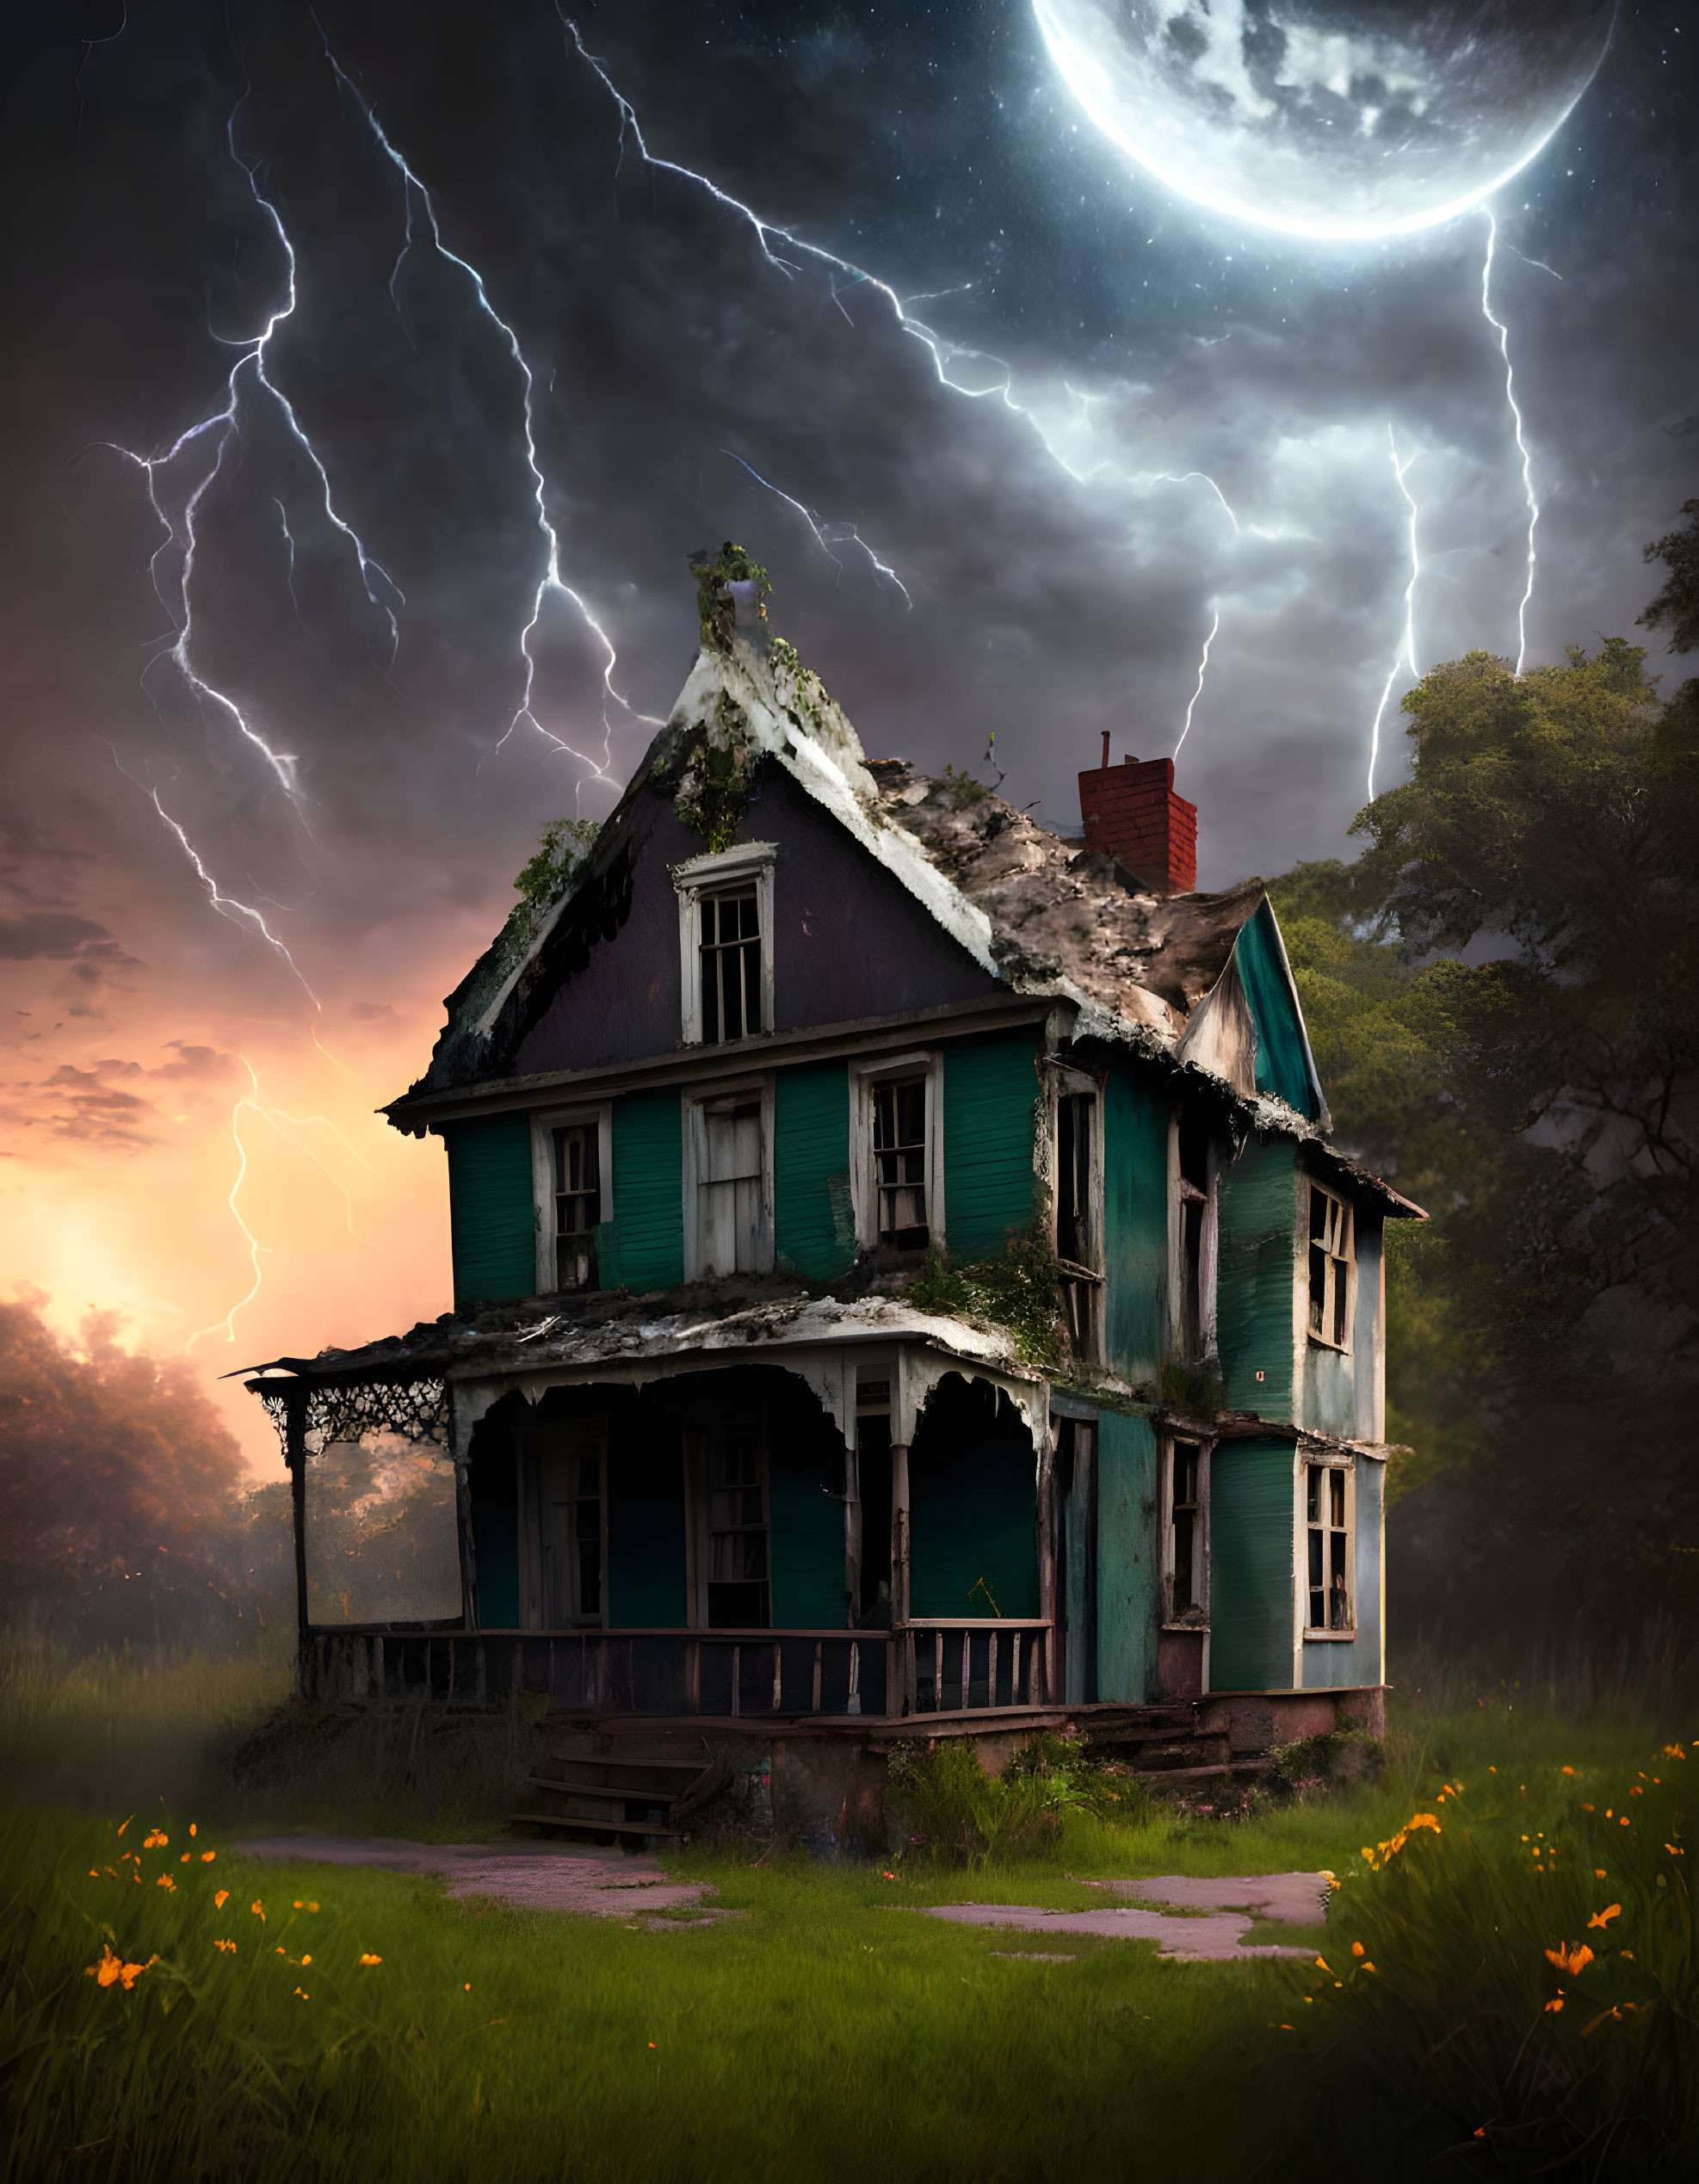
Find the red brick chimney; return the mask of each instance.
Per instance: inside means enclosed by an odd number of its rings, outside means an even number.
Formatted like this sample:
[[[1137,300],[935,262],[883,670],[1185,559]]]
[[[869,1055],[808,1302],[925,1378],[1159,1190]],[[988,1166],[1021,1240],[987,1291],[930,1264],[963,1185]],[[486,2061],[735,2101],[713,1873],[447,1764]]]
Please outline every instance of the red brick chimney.
[[[1116,768],[1109,764],[1109,732],[1103,731],[1103,767],[1078,775],[1086,848],[1112,857],[1131,870],[1151,891],[1164,896],[1194,891],[1196,881],[1196,806],[1175,793],[1172,759],[1141,762],[1129,756]]]

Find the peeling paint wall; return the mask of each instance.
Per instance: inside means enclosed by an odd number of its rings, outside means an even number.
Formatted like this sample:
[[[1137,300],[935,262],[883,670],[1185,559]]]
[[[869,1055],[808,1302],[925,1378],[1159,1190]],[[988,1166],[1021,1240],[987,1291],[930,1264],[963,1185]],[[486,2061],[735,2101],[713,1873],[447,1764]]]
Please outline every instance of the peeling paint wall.
[[[1210,1688],[1222,1691],[1289,1688],[1292,1685],[1295,1613],[1294,1562],[1295,1528],[1294,1450],[1291,1441],[1272,1440],[1218,1443],[1211,1459],[1211,1596]]]
[[[1107,1363],[1134,1385],[1156,1382],[1165,1351],[1169,1314],[1168,1161],[1171,1106],[1142,1076],[1121,1065],[1110,1069],[1103,1095],[1103,1187],[1104,1266],[1108,1280],[1106,1323]]]
[[[1033,1115],[1038,1095],[1035,1035],[1029,1032],[948,1046],[944,1061],[943,1129],[947,1248],[956,1260],[1001,1259],[1011,1232],[1029,1228],[1036,1213]]]
[[[633,1095],[615,1101],[612,1118],[614,1218],[597,1231],[601,1284],[639,1292],[677,1283],[683,1279],[682,1109],[679,1095],[676,1091]]]
[[[830,1280],[847,1272],[855,1262],[855,1231],[850,1195],[849,1083],[847,1068],[841,1063],[779,1071],[776,1077],[774,1151],[775,1254],[779,1269],[793,1268],[809,1280]]]
[[[534,1293],[536,1274],[535,1214],[533,1196],[531,1141],[528,1117],[497,1117],[443,1126],[448,1169],[454,1293],[456,1311],[526,1298]]]
[[[1296,1274],[1294,1148],[1290,1139],[1252,1138],[1220,1176],[1219,1191],[1218,1336],[1227,1406],[1271,1419],[1291,1419],[1294,1389],[1294,1287]]]

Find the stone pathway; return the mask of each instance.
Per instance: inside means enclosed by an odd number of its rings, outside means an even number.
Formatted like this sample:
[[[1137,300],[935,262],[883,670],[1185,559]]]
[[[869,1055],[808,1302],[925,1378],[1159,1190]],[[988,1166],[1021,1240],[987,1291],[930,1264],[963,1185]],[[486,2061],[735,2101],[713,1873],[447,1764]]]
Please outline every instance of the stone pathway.
[[[1155,1940],[1162,1955],[1177,1961],[1222,1961],[1258,1958],[1304,1958],[1314,1953],[1309,1946],[1246,1940],[1251,1921],[1259,1918],[1294,1925],[1313,1925],[1324,1919],[1330,1882],[1321,1872],[1288,1874],[1205,1879],[1178,1876],[1092,1885],[1177,1906],[1174,1913],[1121,1905],[1072,1912],[999,1904],[968,1903],[932,1907],[928,1915],[955,1923],[1041,1934]]]
[[[545,1843],[443,1844],[300,1834],[250,1841],[232,1846],[241,1854],[259,1859],[360,1866],[395,1872],[441,1874],[451,1897],[489,1897],[520,1909],[567,1911],[631,1921],[634,1916],[701,1905],[706,1884],[669,1882],[654,1858],[578,1846],[569,1851]],[[708,1923],[726,1915],[705,1910],[698,1922],[653,1919],[657,1929]]]

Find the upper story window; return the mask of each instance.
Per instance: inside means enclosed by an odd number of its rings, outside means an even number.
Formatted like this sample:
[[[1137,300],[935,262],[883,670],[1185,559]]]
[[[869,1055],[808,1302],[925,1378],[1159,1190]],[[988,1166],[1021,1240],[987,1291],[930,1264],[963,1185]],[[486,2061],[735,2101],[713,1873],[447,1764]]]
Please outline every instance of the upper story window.
[[[1183,1113],[1177,1124],[1179,1260],[1178,1280],[1179,1324],[1177,1331],[1183,1357],[1194,1361],[1208,1356],[1214,1348],[1215,1300],[1216,1208],[1211,1170],[1209,1132],[1203,1117]]]
[[[1308,1332],[1311,1342],[1346,1351],[1350,1349],[1353,1262],[1352,1210],[1346,1200],[1314,1182],[1309,1183],[1308,1262]]]
[[[1053,1162],[1054,1243],[1060,1270],[1061,1302],[1071,1348],[1079,1359],[1095,1360],[1101,1353],[1101,1313],[1103,1284],[1103,1164],[1099,1089],[1094,1078],[1066,1064],[1053,1064],[1054,1111]]]
[[[1307,1562],[1307,1629],[1312,1632],[1349,1632],[1354,1631],[1352,1524],[1354,1471],[1342,1465],[1312,1464],[1306,1466]]]
[[[536,1288],[539,1295],[599,1287],[596,1242],[597,1225],[612,1219],[611,1106],[604,1105],[534,1114],[531,1123],[536,1253]]]
[[[672,869],[680,904],[682,1033],[684,1043],[723,1044],[754,1037],[773,1030],[774,843],[754,843],[691,859]]]
[[[772,1093],[770,1083],[758,1083],[688,1102],[685,1112],[685,1269],[688,1279],[767,1271],[773,1261],[771,1143]]]
[[[941,1063],[936,1054],[901,1055],[851,1069],[851,1194],[855,1208],[857,1245],[865,1250],[904,1254],[942,1247],[942,1181],[940,1140]]]

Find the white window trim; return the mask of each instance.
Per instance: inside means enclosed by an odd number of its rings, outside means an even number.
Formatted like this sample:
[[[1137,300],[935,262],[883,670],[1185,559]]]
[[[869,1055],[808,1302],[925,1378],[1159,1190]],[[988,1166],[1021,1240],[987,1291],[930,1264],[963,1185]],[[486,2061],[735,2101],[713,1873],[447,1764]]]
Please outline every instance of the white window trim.
[[[1203,1216],[1200,1239],[1199,1305],[1201,1361],[1214,1361],[1219,1357],[1218,1310],[1220,1179],[1223,1164],[1220,1150],[1212,1138],[1208,1147]],[[1184,1190],[1180,1165],[1178,1114],[1171,1121],[1169,1140],[1169,1190],[1170,1342],[1178,1356],[1183,1341],[1185,1314]]]
[[[1304,1338],[1308,1346],[1331,1350],[1337,1354],[1353,1356],[1357,1296],[1357,1270],[1355,1204],[1344,1192],[1300,1168],[1299,1174],[1299,1260],[1297,1286]],[[1344,1316],[1345,1340],[1337,1343],[1327,1335],[1316,1333],[1310,1325],[1309,1268],[1311,1190],[1318,1189],[1344,1208],[1344,1259],[1347,1293]]]
[[[1355,1455],[1328,1449],[1307,1448],[1301,1441],[1295,1451],[1294,1486],[1294,1574],[1296,1588],[1297,1644],[1295,1649],[1294,1684],[1302,1686],[1302,1645],[1317,1643],[1354,1643],[1359,1635],[1356,1508],[1356,1470]],[[1345,1472],[1346,1587],[1353,1614],[1352,1626],[1345,1631],[1314,1626],[1308,1623],[1307,1500],[1307,1472],[1312,1465]]]
[[[530,1119],[535,1240],[536,1294],[557,1294],[553,1131],[559,1127],[596,1124],[600,1196],[598,1218],[602,1224],[612,1220],[614,1211],[611,1128],[611,1101],[533,1112]]]
[[[700,898],[702,893],[751,879],[757,883],[760,943],[763,1033],[774,1029],[774,873],[778,845],[772,842],[752,842],[694,857],[670,868],[679,898],[683,1044],[703,1045],[701,979]],[[715,1042],[732,1048],[745,1042],[739,1040]]]
[[[1060,1179],[1058,1166],[1060,1102],[1064,1096],[1087,1095],[1094,1100],[1094,1122],[1088,1175],[1093,1255],[1088,1262],[1061,1262],[1065,1277],[1079,1280],[1069,1271],[1076,1265],[1092,1280],[1080,1285],[1087,1289],[1090,1321],[1085,1361],[1097,1363],[1104,1358],[1106,1299],[1105,1193],[1106,1079],[1048,1055],[1043,1070],[1046,1091],[1042,1140],[1039,1149],[1040,1176],[1048,1200],[1047,1230],[1052,1249],[1058,1250]]]
[[[892,1077],[924,1074],[925,1084],[926,1177],[929,1248],[940,1252],[945,1249],[942,1126],[943,1107],[942,1055],[935,1050],[904,1052],[852,1064],[850,1068],[850,1187],[857,1246],[863,1250],[876,1249],[879,1242],[878,1202],[873,1153],[873,1086]]]
[[[771,1073],[686,1092],[682,1099],[683,1266],[686,1280],[703,1278],[699,1216],[701,1186],[707,1165],[707,1137],[702,1114],[703,1102],[758,1096],[761,1107],[762,1158],[761,1228],[757,1243],[758,1273],[771,1272],[775,1255],[774,1158],[775,1089]]]
[[[1162,1628],[1175,1632],[1209,1631],[1211,1619],[1210,1465],[1214,1443],[1193,1434],[1165,1434],[1159,1439],[1158,1517],[1161,1547],[1161,1589]],[[1198,1580],[1195,1606],[1179,1619],[1173,1610],[1175,1564],[1172,1483],[1174,1447],[1177,1441],[1197,1447],[1199,1452],[1197,1490],[1198,1525],[1194,1544]]]

